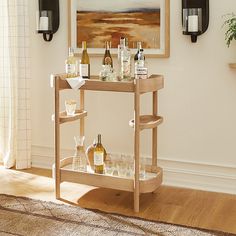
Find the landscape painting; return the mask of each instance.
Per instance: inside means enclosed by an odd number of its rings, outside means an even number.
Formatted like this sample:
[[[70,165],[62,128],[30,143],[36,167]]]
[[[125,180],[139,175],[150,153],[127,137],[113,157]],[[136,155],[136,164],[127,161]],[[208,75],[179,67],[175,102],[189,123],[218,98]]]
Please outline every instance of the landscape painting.
[[[90,55],[99,56],[104,54],[104,46],[106,41],[109,41],[111,46],[111,54],[117,54],[117,47],[119,43],[120,37],[124,37],[128,38],[129,44],[132,54],[136,53],[137,42],[142,41],[142,46],[145,50],[145,56],[167,58],[170,54],[170,0],[68,0],[68,46],[73,48],[78,56],[82,53],[82,41],[87,41],[88,51]]]
[[[82,41],[87,41],[88,47],[93,48],[104,48],[105,41],[110,41],[112,48],[117,48],[121,36],[128,38],[130,48],[136,48],[136,43],[141,40],[143,48],[152,49],[150,48],[158,49],[160,48],[161,34],[161,14],[165,9],[161,9],[161,0],[77,0],[78,2],[76,12],[76,40],[77,48],[80,48]]]

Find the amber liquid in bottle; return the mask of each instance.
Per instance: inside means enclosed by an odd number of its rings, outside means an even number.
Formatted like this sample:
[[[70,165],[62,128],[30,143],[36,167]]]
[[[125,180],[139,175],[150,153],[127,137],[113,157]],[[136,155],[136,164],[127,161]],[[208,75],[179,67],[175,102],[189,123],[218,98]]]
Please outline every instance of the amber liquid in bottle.
[[[82,49],[83,49],[81,58],[80,67],[80,76],[85,79],[88,79],[90,76],[90,61],[89,56],[87,50],[87,46],[86,41],[83,41],[82,44]]]
[[[111,65],[112,69],[113,67],[113,62],[110,52],[110,48],[108,40],[105,44],[105,53],[103,59],[103,65]]]
[[[98,141],[94,149],[94,172],[98,174],[104,174],[104,168],[105,154],[106,152],[101,142],[101,134],[99,134],[98,137]]]

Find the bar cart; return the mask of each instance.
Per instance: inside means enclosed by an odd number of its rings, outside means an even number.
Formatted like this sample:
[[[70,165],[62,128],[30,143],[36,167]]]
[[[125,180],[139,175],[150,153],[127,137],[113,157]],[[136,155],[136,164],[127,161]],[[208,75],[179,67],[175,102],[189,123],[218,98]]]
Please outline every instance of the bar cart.
[[[158,91],[164,87],[164,79],[162,75],[152,75],[147,79],[134,79],[133,81],[125,82],[108,82],[99,80],[98,76],[91,76],[79,90],[80,92],[80,105],[74,116],[67,116],[65,111],[60,112],[59,107],[60,95],[60,91],[71,88],[68,82],[67,82],[65,74],[60,74],[56,75],[53,75],[53,84],[55,95],[55,162],[54,166],[55,180],[55,186],[56,198],[60,200],[60,185],[63,181],[77,183],[99,187],[108,188],[133,192],[134,194],[134,211],[139,213],[139,197],[141,193],[146,193],[153,192],[161,185],[163,173],[161,168],[157,165],[157,126],[163,122],[163,118],[158,115]],[[125,178],[117,176],[98,174],[87,172],[80,172],[67,168],[68,165],[72,164],[73,157],[68,157],[64,159],[60,159],[60,128],[62,124],[78,120],[80,121],[80,135],[84,135],[84,124],[87,113],[84,106],[84,95],[88,90],[99,91],[105,91],[120,92],[133,93],[134,97],[134,118],[130,120],[129,125],[134,128],[134,178]],[[145,179],[140,179],[140,167],[140,132],[145,129],[152,129],[152,161],[151,165],[146,165],[146,175]],[[148,115],[140,115],[140,104],[141,94],[152,92],[152,114]]]

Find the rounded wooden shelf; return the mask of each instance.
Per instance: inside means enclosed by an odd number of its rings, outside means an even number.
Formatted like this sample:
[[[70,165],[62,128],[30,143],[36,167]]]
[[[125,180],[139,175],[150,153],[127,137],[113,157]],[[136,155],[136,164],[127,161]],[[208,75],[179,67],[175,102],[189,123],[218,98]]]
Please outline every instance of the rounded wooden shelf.
[[[72,170],[71,164],[72,166],[73,157],[68,157],[60,160],[60,168],[61,182],[70,182],[82,184],[89,185],[97,187],[108,188],[120,190],[134,192],[134,179],[115,176],[102,174],[98,174],[94,173],[90,170],[87,172],[80,172]],[[146,179],[140,179],[140,193],[149,193],[154,191],[161,185],[163,173],[162,172],[162,168],[158,167],[152,169],[151,166],[147,166],[146,171]],[[55,163],[53,166],[53,176],[55,176]]]
[[[66,111],[61,112],[59,116],[59,118],[60,124],[73,121],[80,119],[86,116],[87,116],[87,111],[77,109],[75,112],[76,113],[72,116],[67,116]]]
[[[141,130],[146,129],[150,129],[155,128],[160,124],[163,122],[163,117],[159,116],[149,115],[144,115],[140,116],[140,128]],[[129,121],[129,125],[134,128],[135,124],[134,119],[133,119]]]

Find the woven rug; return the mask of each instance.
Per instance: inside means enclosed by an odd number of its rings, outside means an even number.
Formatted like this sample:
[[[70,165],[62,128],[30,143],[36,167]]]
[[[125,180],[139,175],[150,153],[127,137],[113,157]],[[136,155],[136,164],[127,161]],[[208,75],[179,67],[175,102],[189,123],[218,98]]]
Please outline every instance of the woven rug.
[[[15,235],[38,236],[62,236],[86,235],[91,236],[96,235],[115,235],[119,236],[128,235],[141,235],[180,236],[220,236],[233,235],[228,233],[206,231],[197,229],[184,227],[170,224],[154,222],[136,218],[121,216],[122,215],[104,213],[102,212],[84,209],[76,206],[71,206],[63,204],[59,204],[26,198],[7,195],[0,195],[0,235],[3,236]]]

